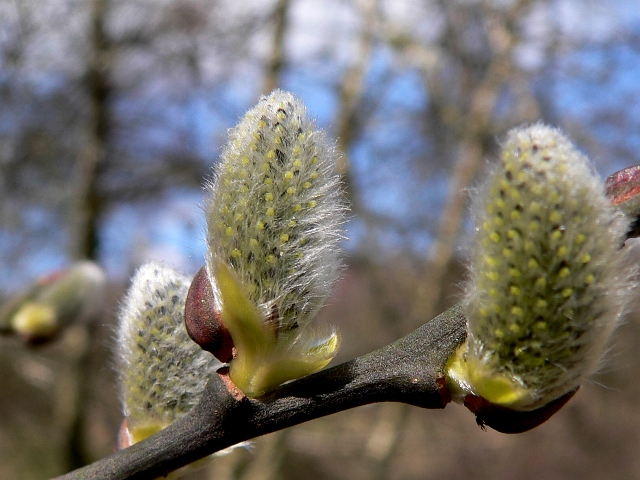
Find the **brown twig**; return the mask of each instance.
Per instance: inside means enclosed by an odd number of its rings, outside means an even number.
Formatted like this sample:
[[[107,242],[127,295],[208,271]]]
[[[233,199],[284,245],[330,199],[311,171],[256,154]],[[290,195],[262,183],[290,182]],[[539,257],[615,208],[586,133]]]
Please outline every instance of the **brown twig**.
[[[370,403],[392,401],[433,409],[443,408],[450,401],[444,381],[445,364],[455,350],[466,339],[466,321],[459,306],[455,306],[393,344],[353,360],[284,385],[269,395],[256,399],[230,393],[228,378],[223,371],[210,380],[199,404],[184,417],[165,429],[143,441],[88,466],[62,476],[58,480],[115,480],[156,478],[229,446],[320,417]],[[550,416],[544,408],[530,412],[516,412],[508,410],[503,414],[492,412],[491,416],[481,422],[491,427],[500,426],[504,415],[508,415],[507,433],[515,433],[535,427]],[[552,414],[558,409],[557,402],[552,402]],[[480,408],[476,414],[481,415],[484,408]]]
[[[281,74],[284,64],[284,39],[288,24],[289,0],[279,0],[273,13],[274,25],[274,34],[272,47],[266,67],[266,71],[263,89],[265,96],[279,86]]]

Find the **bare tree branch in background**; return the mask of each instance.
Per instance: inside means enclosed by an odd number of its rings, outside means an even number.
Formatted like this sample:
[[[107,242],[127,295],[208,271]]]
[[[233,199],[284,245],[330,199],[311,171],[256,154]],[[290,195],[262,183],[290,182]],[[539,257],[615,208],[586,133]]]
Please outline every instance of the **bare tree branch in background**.
[[[80,149],[76,166],[77,174],[73,228],[72,257],[76,259],[96,259],[98,247],[98,223],[102,213],[98,190],[101,165],[106,161],[106,147],[112,122],[109,116],[107,101],[110,95],[109,76],[110,52],[110,44],[105,33],[104,23],[107,15],[107,0],[92,0],[87,69],[83,79],[83,83],[89,98],[89,119],[86,129],[84,145]]]
[[[362,103],[365,91],[365,80],[375,40],[375,32],[378,28],[379,20],[377,0],[358,0],[357,5],[362,21],[361,31],[359,32],[358,51],[356,57],[343,74],[339,86],[339,92],[340,106],[335,123],[336,135],[343,154],[338,170],[343,176],[349,188],[353,189],[353,183],[350,179],[351,172],[348,155],[354,139],[358,134],[358,123],[356,119]]]
[[[460,106],[453,102],[447,89],[446,80],[433,71],[441,68],[430,61],[423,73],[434,106],[440,117],[438,121],[452,131],[454,136],[459,138],[456,158],[449,182],[447,200],[440,215],[435,238],[429,252],[427,263],[420,269],[423,273],[411,304],[410,320],[418,323],[421,318],[433,316],[444,286],[443,280],[452,260],[463,218],[468,188],[476,176],[482,160],[488,153],[486,145],[496,134],[494,112],[498,97],[508,84],[513,81],[517,70],[514,64],[514,50],[519,42],[517,24],[532,2],[525,0],[514,3],[505,10],[494,9],[487,1],[483,3],[481,12],[489,51],[487,65],[483,65],[481,74],[475,60],[463,51],[457,50],[457,39],[462,37],[466,25],[460,23],[460,19],[472,14],[474,8],[455,4],[441,4],[445,12],[449,33],[446,40],[453,48],[440,50],[436,55],[454,58],[461,66],[466,81],[464,98],[468,99],[468,105]],[[387,405],[381,413],[380,423],[372,431],[372,435],[379,435],[380,425],[385,425],[383,446],[376,454],[378,465],[375,471],[379,479],[388,478],[389,463],[393,457],[409,413],[405,405]],[[473,80],[480,73],[481,79]],[[463,9],[468,10],[461,15]]]
[[[111,46],[105,31],[109,0],[92,0],[89,28],[86,68],[82,81],[88,100],[88,110],[83,143],[80,147],[75,166],[75,190],[72,204],[70,255],[75,260],[96,260],[99,250],[99,231],[104,205],[99,193],[100,173],[107,159],[107,149],[112,121],[110,117],[108,101],[111,94],[109,79],[110,52]],[[69,468],[77,469],[91,460],[86,452],[84,435],[88,393],[87,371],[82,367],[89,362],[96,328],[95,322],[77,326],[75,349],[69,357],[69,372],[57,395],[61,407],[56,419],[67,424],[59,428],[69,436],[65,440],[68,454],[67,463]]]
[[[278,0],[273,13],[274,30],[272,47],[267,62],[264,82],[263,93],[268,94],[279,86],[281,82],[281,75],[284,65],[284,41],[288,25],[288,16],[290,5],[290,0]]]
[[[425,314],[432,315],[442,288],[442,279],[452,258],[463,216],[467,191],[479,170],[481,161],[488,153],[484,146],[498,133],[495,129],[494,111],[498,97],[508,83],[512,81],[515,72],[514,57],[514,50],[518,43],[518,33],[514,29],[523,12],[532,2],[528,0],[522,0],[510,6],[508,10],[503,12],[490,8],[488,4],[483,4],[484,27],[491,53],[483,77],[468,94],[469,102],[468,111],[460,112],[459,119],[460,123],[452,127],[461,135],[457,158],[449,184],[447,201],[441,214],[436,236],[429,253],[428,276],[417,292],[413,315],[418,318]],[[456,8],[449,10],[453,34],[460,35],[455,25]],[[450,111],[452,106],[447,106],[440,111]],[[468,72],[468,78],[473,77],[473,72]],[[439,91],[435,88],[429,91]],[[472,65],[467,68],[475,69]]]

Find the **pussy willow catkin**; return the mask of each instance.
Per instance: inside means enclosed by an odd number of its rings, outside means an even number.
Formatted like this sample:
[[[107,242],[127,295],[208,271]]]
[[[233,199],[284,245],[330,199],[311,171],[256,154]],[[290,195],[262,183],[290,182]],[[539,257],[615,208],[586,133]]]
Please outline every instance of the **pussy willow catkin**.
[[[277,90],[259,101],[230,133],[230,138],[214,171],[214,179],[208,186],[208,197],[205,209],[207,224],[207,268],[217,308],[224,313],[224,294],[221,277],[227,278],[228,296],[232,291],[245,300],[247,308],[237,310],[238,315],[227,314],[223,319],[235,344],[237,356],[230,364],[231,378],[249,395],[258,395],[286,380],[307,374],[324,366],[335,354],[338,338],[334,331],[319,333],[310,329],[309,324],[325,301],[337,277],[340,266],[338,245],[342,237],[345,207],[342,200],[339,178],[334,172],[337,153],[307,114],[304,105],[292,94]],[[238,307],[227,302],[227,310]]]
[[[609,338],[618,321],[629,286],[629,273],[623,268],[624,253],[621,246],[627,226],[622,216],[615,211],[604,194],[604,186],[585,157],[556,129],[538,124],[510,131],[501,150],[499,163],[494,168],[475,205],[477,232],[471,264],[471,277],[466,287],[465,310],[468,320],[468,342],[450,363],[450,374],[465,389],[497,404],[525,411],[543,405],[576,387],[597,368]]]

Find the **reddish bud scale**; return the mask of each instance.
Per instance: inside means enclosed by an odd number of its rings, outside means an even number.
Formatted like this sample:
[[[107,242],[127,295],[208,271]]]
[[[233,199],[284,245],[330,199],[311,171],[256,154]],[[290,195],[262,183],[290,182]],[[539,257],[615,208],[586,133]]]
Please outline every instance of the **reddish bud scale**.
[[[115,451],[119,451],[129,447],[132,445],[132,440],[131,435],[128,429],[127,420],[125,419],[122,423],[118,433],[115,447]]]
[[[579,387],[573,390],[537,409],[529,411],[519,411],[496,405],[480,397],[473,395],[466,396],[464,400],[464,404],[470,411],[476,415],[476,421],[479,426],[484,429],[488,426],[497,431],[503,433],[512,434],[525,432],[534,428],[545,422],[565,405],[575,394]]]
[[[632,166],[619,171],[609,176],[606,182],[606,194],[610,198],[613,205],[618,205],[635,198],[640,194],[640,166]]]
[[[608,177],[606,183],[606,194],[609,198],[612,204],[617,207],[631,219],[631,224],[626,236],[628,238],[634,238],[640,236],[640,166],[632,166],[616,172]]]
[[[233,341],[215,305],[212,289],[208,277],[206,267],[202,267],[194,277],[186,298],[184,315],[186,329],[189,335],[202,349],[211,353],[221,362],[228,363],[233,359]]]
[[[68,273],[69,269],[59,269],[44,275],[37,279],[37,284],[43,286],[51,284],[61,278]]]

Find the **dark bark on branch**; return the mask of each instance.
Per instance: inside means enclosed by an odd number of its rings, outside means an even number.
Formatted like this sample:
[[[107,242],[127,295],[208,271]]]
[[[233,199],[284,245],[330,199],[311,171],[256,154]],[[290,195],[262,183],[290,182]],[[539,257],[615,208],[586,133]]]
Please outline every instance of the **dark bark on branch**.
[[[61,477],[61,479],[146,479],[158,477],[210,454],[240,442],[329,414],[374,402],[397,401],[428,408],[443,408],[448,401],[443,381],[444,367],[449,357],[466,337],[465,320],[459,309],[451,309],[394,344],[348,362],[282,386],[276,392],[259,399],[250,399],[233,389],[225,375],[219,375],[211,379],[199,404],[189,414],[157,434],[107,458]]]
[[[146,479],[159,477],[208,455],[243,441],[334,413],[370,403],[387,401],[400,402],[431,409],[443,408],[450,401],[444,381],[445,363],[466,338],[466,321],[459,306],[455,306],[393,344],[353,360],[284,385],[274,392],[259,399],[248,399],[234,386],[223,372],[211,379],[199,403],[190,413],[167,428],[145,440],[93,464],[60,477],[59,480],[102,479],[107,480]],[[547,407],[531,412],[507,411],[509,434],[536,427],[561,407],[564,402],[554,401],[550,411]],[[480,423],[492,426],[492,421],[499,425],[504,415],[492,411],[489,417],[481,418],[483,409],[476,404],[476,414]]]

